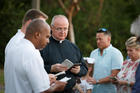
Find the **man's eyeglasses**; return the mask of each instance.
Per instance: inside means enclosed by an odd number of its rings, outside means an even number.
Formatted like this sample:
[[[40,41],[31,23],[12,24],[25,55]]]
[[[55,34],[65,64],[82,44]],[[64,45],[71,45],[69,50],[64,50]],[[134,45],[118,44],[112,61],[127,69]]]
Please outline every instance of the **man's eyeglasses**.
[[[63,27],[57,27],[53,26],[55,29],[56,30],[60,32],[63,31],[68,31],[68,28],[67,27],[61,28]]]
[[[105,28],[101,28],[96,32],[104,32],[109,31]]]

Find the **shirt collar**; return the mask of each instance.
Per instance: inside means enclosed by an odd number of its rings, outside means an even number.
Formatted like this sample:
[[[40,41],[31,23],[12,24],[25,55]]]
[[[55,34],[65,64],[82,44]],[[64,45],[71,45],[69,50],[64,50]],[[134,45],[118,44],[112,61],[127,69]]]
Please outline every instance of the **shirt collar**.
[[[20,30],[22,29],[18,29],[18,32],[24,35],[26,35]]]
[[[60,43],[61,43],[65,40],[60,40],[56,39],[52,34],[52,38]]]
[[[108,47],[103,50],[103,55],[107,53],[108,49],[109,51],[110,49],[112,46],[112,45],[111,43]],[[100,53],[100,49],[98,47],[99,55]]]
[[[29,40],[24,38],[23,41],[31,47],[31,48],[36,49],[32,42]]]

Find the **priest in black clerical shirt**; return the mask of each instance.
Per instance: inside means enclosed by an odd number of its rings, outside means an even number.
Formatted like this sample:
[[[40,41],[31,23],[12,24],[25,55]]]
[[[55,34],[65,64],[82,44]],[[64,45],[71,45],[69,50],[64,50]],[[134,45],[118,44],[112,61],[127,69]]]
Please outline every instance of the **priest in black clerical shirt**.
[[[57,77],[58,80],[64,77],[72,78],[68,81],[68,82],[64,89],[65,90],[60,93],[72,93],[72,89],[76,83],[76,78],[79,77],[86,75],[87,71],[87,69],[86,64],[85,64],[81,53],[78,47],[74,44],[69,41],[70,40],[64,39],[67,37],[68,31],[69,23],[66,17],[62,15],[57,15],[53,17],[51,24],[52,36],[50,38],[50,43],[41,51],[41,55],[44,61],[45,68],[48,73],[52,73],[54,74],[59,72],[66,71],[66,74],[61,75]],[[81,65],[75,66],[73,68],[69,69],[65,66],[61,64],[65,59],[67,59],[71,61],[73,63],[81,63]]]

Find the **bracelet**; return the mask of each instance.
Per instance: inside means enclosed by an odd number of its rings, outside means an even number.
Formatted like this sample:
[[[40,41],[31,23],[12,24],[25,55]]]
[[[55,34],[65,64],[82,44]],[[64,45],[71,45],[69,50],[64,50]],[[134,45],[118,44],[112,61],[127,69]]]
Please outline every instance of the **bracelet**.
[[[129,80],[127,83],[127,86],[131,87],[129,86],[131,86]]]
[[[96,84],[99,84],[99,80],[98,81],[97,79]]]

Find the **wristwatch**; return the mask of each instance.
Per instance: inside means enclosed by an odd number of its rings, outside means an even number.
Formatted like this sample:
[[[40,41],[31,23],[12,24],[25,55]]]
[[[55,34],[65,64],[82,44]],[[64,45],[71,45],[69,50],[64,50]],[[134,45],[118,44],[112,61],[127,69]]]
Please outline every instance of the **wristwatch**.
[[[96,84],[99,84],[99,80],[98,81],[97,79]]]
[[[127,86],[131,87],[129,86],[131,86],[129,80],[127,83]]]

